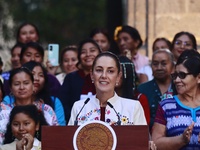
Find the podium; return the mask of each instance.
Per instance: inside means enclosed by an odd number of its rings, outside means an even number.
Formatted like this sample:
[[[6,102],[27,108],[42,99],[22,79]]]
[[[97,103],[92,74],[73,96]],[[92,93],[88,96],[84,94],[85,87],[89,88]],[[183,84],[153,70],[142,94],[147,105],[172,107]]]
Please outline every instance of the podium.
[[[149,133],[147,125],[134,125],[132,126],[112,126],[116,134],[117,138],[117,145],[116,150],[148,150]],[[57,150],[55,149],[62,150],[73,150],[73,137],[78,127],[79,126],[43,126],[42,129],[42,150]]]

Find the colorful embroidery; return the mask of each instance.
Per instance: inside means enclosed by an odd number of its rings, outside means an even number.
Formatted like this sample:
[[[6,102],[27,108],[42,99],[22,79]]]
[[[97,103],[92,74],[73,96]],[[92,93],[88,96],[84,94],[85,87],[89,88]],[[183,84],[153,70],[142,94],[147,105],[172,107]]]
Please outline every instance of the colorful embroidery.
[[[100,120],[100,114],[101,116],[100,109],[99,109],[95,108],[97,109],[91,110],[87,113],[83,115],[83,114],[80,115],[78,119],[79,122],[83,123],[89,121],[96,120]],[[134,123],[129,121],[129,118],[128,117],[123,115],[123,117],[118,111],[118,115],[119,115],[121,119],[122,125],[133,125]],[[117,121],[115,117],[115,119],[111,118],[106,118],[105,122],[109,123],[111,125],[117,125],[116,123]],[[109,116],[110,114],[111,116],[111,110],[107,109],[109,110],[106,110],[105,114]]]

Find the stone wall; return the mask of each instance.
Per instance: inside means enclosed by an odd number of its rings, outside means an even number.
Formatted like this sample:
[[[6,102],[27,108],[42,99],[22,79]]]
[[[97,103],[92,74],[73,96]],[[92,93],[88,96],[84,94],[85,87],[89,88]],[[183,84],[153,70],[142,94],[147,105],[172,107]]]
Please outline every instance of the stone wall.
[[[145,41],[141,53],[145,54],[151,58],[152,54],[152,44],[156,37],[166,37],[171,41],[176,33],[182,31],[187,31],[193,33],[195,36],[199,45],[200,41],[200,4],[200,0],[128,0],[127,6],[128,12],[127,20],[127,24],[133,26],[138,29],[142,37],[143,41]]]

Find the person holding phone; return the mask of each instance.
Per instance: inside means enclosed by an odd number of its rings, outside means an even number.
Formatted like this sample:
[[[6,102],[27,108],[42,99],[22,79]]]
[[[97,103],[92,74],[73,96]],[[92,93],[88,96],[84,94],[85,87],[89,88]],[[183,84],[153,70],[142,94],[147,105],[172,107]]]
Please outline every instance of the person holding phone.
[[[57,44],[49,44],[48,47],[48,51],[46,63],[46,67],[48,72],[49,73],[53,75],[55,75],[59,67],[59,45]]]
[[[35,42],[30,42],[25,45],[25,47],[23,47],[20,55],[20,59],[22,66],[25,62],[26,63],[30,61],[33,61],[38,62],[42,64],[43,63],[44,55],[44,50],[43,48],[39,43]],[[50,90],[51,95],[56,96],[58,96],[58,91],[61,85],[60,84],[56,77],[54,75],[48,74],[48,78]]]
[[[25,106],[15,106],[12,110],[10,114],[9,121],[5,135],[5,139],[3,143],[3,144],[5,144],[0,146],[0,150],[31,150],[32,148],[37,149],[41,149],[41,127],[44,125],[48,125],[46,121],[42,112],[38,111],[37,107],[34,105],[27,105]]]
[[[30,42],[26,44],[22,47],[20,55],[20,59],[21,65],[22,65],[30,61],[33,61],[38,62],[42,64],[44,59],[44,50],[43,48],[39,43],[35,42]],[[58,91],[61,85],[60,84],[56,77],[54,75],[48,74],[48,78],[50,90],[51,95],[56,96],[58,95]],[[6,89],[5,93],[7,94],[5,95],[9,95],[10,93],[10,89]],[[9,87],[8,85],[5,86]],[[5,83],[8,84],[8,83],[9,82]]]

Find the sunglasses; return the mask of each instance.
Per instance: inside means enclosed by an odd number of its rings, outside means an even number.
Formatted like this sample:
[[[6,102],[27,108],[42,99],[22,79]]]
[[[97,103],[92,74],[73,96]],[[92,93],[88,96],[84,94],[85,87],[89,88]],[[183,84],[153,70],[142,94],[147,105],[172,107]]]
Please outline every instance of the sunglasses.
[[[171,74],[171,78],[174,80],[178,77],[181,79],[186,79],[184,78],[188,75],[192,75],[192,73],[178,72],[179,73],[176,72]]]

